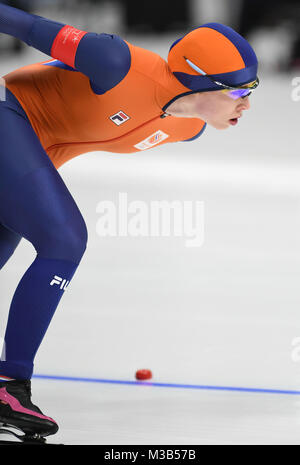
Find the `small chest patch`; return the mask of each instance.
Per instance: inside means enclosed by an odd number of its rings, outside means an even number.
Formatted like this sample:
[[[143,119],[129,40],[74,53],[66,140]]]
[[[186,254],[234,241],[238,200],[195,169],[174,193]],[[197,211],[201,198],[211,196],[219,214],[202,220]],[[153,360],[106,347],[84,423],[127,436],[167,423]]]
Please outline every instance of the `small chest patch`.
[[[164,140],[169,137],[169,135],[160,130],[158,130],[147,138],[135,145],[133,146],[136,148],[140,150],[145,150],[154,146],[158,144]]]

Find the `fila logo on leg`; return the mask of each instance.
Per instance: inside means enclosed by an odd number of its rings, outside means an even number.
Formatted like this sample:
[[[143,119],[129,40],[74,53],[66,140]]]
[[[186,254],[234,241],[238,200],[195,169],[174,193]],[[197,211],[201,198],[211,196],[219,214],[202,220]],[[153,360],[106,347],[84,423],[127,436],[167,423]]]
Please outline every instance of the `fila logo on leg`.
[[[110,120],[118,126],[124,123],[130,119],[130,117],[122,111],[119,111],[119,112],[111,116],[110,115]]]
[[[69,285],[69,281],[67,281],[67,280],[55,275],[51,282],[50,281],[50,286],[57,285],[61,288],[60,289],[65,291],[68,285]]]

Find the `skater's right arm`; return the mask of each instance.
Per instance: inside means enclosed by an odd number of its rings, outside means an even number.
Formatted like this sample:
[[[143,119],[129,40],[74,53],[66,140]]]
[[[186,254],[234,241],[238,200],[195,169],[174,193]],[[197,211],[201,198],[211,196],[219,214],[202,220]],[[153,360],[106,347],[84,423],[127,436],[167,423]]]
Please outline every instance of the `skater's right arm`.
[[[131,63],[131,57],[128,45],[117,35],[91,33],[77,29],[71,26],[35,15],[27,13],[23,11],[0,3],[0,32],[11,35],[46,54],[63,62],[88,76],[94,84],[98,86],[99,93],[103,93],[117,85],[128,73]]]

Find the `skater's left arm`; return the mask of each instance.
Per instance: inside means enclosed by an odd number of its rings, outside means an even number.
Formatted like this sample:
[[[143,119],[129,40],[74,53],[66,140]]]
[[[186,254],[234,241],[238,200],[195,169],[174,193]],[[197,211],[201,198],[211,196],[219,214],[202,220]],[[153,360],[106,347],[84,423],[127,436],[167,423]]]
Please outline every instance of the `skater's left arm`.
[[[117,85],[125,77],[129,70],[131,63],[131,57],[128,45],[118,35],[100,34],[80,30],[68,25],[47,19],[40,16],[30,14],[18,9],[0,3],[0,32],[6,33],[18,38],[33,47],[52,57],[57,59],[81,72],[90,78],[92,82],[96,84],[103,93]]]

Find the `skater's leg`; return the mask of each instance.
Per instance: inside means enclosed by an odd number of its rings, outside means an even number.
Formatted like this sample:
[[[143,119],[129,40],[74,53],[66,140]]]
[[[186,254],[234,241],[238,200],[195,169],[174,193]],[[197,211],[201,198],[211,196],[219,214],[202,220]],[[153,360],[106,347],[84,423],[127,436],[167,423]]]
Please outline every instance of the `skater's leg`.
[[[63,181],[42,147],[28,120],[0,103],[0,222],[32,243],[37,252],[36,258],[19,283],[11,304],[5,338],[5,349],[0,365],[0,375],[18,379],[30,379],[33,371],[33,360],[67,285],[71,280],[86,249],[87,237],[86,226],[78,208]]]
[[[2,269],[14,252],[16,248],[20,242],[21,238],[21,236],[13,231],[10,230],[4,226],[5,225],[0,224],[0,270]]]

